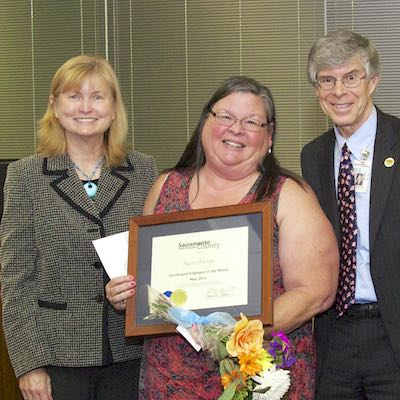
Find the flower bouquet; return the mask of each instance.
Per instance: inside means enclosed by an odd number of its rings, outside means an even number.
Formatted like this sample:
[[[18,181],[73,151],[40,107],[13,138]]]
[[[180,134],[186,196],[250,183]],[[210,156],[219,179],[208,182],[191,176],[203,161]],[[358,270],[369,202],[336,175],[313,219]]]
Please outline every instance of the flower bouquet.
[[[197,349],[201,348],[208,352],[209,356],[218,363],[222,386],[224,390],[218,400],[243,400],[247,399],[260,400],[281,400],[290,387],[290,372],[284,368],[289,368],[295,361],[292,354],[289,340],[283,332],[272,333],[272,338],[268,343],[264,343],[264,331],[262,322],[258,320],[248,320],[246,316],[242,314],[238,322],[227,313],[221,312],[213,313],[207,316],[200,316],[192,311],[177,307],[175,303],[180,303],[179,296],[175,296],[170,292],[160,293],[149,287],[149,295],[150,315],[146,318],[160,318],[168,322],[176,323],[180,331]]]

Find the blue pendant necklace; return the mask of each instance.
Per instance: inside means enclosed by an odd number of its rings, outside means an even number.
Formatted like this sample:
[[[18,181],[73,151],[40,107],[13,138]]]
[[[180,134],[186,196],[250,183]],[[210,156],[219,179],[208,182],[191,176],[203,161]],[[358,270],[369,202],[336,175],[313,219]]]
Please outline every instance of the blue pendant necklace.
[[[93,199],[96,195],[98,187],[96,183],[92,181],[93,178],[100,167],[102,166],[103,162],[103,155],[97,162],[94,169],[90,175],[88,175],[84,172],[82,170],[75,162],[72,162],[75,169],[78,171],[86,178],[87,182],[84,183],[84,188],[89,198]]]

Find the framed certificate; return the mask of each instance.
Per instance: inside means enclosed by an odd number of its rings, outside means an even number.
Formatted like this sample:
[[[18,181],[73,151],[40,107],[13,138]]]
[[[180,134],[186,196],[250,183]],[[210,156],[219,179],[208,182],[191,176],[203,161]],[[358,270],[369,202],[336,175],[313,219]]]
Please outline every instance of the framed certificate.
[[[129,234],[128,273],[136,278],[136,295],[127,300],[125,336],[135,336],[170,333],[175,332],[176,326],[159,319],[150,319],[146,318],[150,313],[148,291],[148,286],[160,293],[166,293],[176,300],[177,306],[195,311],[198,315],[207,315],[216,311],[225,311],[237,319],[242,311],[248,318],[258,318],[266,325],[272,325],[272,281],[273,243],[273,216],[270,202],[260,202],[250,204],[227,206],[180,212],[130,218]]]

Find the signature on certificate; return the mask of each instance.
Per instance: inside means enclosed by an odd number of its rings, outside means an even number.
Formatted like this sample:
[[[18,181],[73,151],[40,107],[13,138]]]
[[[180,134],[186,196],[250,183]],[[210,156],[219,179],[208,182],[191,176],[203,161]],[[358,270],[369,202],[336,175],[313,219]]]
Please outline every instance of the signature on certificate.
[[[227,297],[232,295],[235,289],[235,287],[233,286],[228,286],[226,287],[210,287],[207,292],[207,297],[211,298],[220,297]]]

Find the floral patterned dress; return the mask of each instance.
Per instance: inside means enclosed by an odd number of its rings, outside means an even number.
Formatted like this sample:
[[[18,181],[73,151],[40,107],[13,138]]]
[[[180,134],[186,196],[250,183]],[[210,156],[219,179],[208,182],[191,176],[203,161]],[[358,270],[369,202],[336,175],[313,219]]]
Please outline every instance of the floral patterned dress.
[[[149,338],[145,340],[139,388],[140,392],[139,400],[213,400],[218,399],[222,392],[219,374],[217,368],[210,370],[209,363],[204,353],[197,353],[185,339],[179,335],[172,335]],[[294,350],[296,361],[290,369],[291,373],[291,387],[285,398],[292,400],[312,400],[314,396],[315,368],[315,350],[311,322],[309,322],[288,335]],[[188,200],[189,188],[192,176],[183,172],[172,171],[168,176],[162,188],[154,213],[166,213],[187,210],[191,209]],[[274,265],[273,270],[274,280],[273,297],[277,297],[284,292],[281,272],[278,255],[278,227],[275,220],[274,229]],[[286,178],[280,177],[275,191],[271,197],[276,214],[276,206],[281,188]],[[254,200],[256,183],[242,200],[240,204],[250,203]]]

